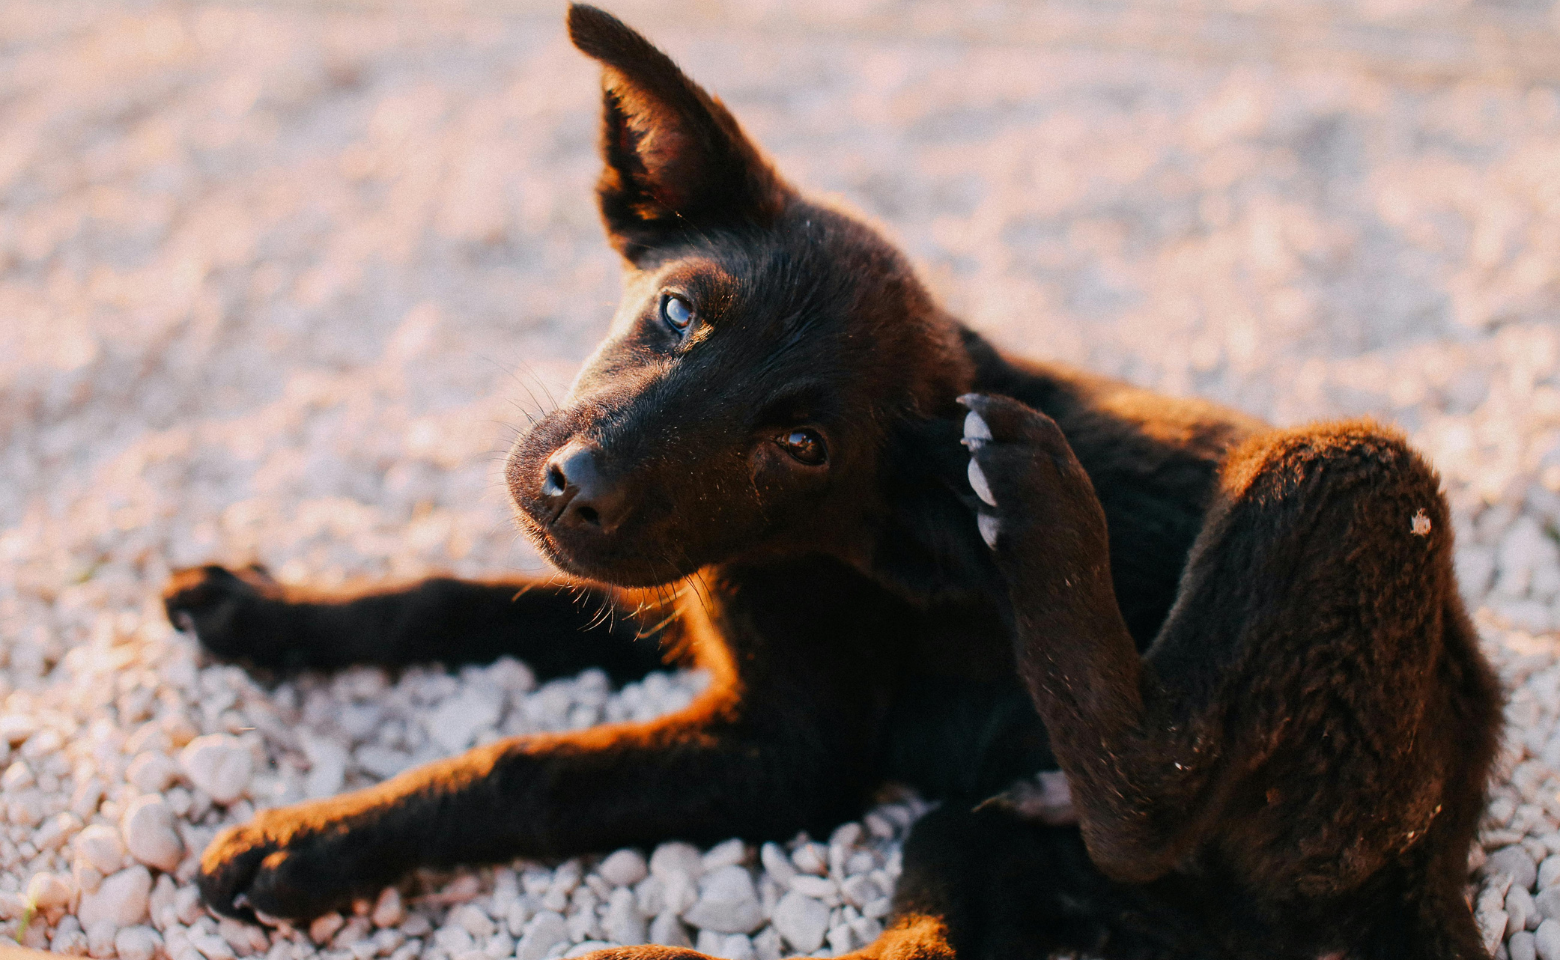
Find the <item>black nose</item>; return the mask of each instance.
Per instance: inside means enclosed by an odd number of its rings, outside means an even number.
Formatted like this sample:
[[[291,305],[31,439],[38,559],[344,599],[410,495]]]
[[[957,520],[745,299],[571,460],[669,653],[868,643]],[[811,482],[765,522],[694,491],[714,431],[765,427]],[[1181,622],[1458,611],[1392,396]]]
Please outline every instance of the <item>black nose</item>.
[[[558,451],[546,463],[541,492],[552,508],[552,526],[595,528],[605,532],[613,530],[623,518],[628,499],[623,486],[604,477],[598,466],[599,449],[574,441]]]

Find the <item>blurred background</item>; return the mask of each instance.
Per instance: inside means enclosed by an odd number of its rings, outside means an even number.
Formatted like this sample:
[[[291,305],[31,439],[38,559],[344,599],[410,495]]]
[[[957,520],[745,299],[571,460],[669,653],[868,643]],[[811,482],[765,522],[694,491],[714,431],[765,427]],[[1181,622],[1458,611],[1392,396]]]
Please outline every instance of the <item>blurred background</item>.
[[[0,579],[34,585],[123,572],[143,591],[168,563],[258,557],[301,578],[535,565],[513,538],[494,463],[530,409],[559,394],[602,331],[617,295],[617,262],[601,238],[591,195],[598,92],[595,70],[566,43],[562,2],[74,3],[7,0],[0,24]],[[907,247],[941,297],[1006,347],[1087,365],[1165,391],[1206,395],[1282,423],[1365,412],[1404,425],[1444,470],[1470,531],[1492,504],[1503,508],[1465,557],[1473,595],[1494,581],[1500,538],[1522,513],[1552,549],[1560,473],[1556,329],[1560,306],[1560,19],[1549,2],[1424,0],[1140,3],[775,0],[609,3],[727,101],[793,180],[865,212]],[[1529,575],[1502,596],[1509,613],[1536,628],[1553,626],[1553,576],[1535,594]]]
[[[80,815],[110,821],[145,785],[125,780],[131,752],[205,731],[236,735],[259,762],[254,804],[318,794],[364,783],[474,739],[535,728],[520,705],[449,742],[420,732],[488,675],[417,679],[392,736],[377,732],[383,676],[262,690],[236,671],[197,667],[191,641],[170,635],[155,598],[170,566],[260,560],[295,582],[539,568],[510,523],[498,462],[529,414],[559,396],[604,329],[618,295],[618,263],[601,236],[591,193],[599,92],[596,70],[565,41],[562,2],[88,2],[3,0],[0,18],[0,764],[40,770],[7,776],[9,828],[0,829],[0,934],[20,931],[15,894],[39,871],[71,869],[61,855],[31,845],[33,825],[98,781],[109,798]],[[907,248],[941,298],[1005,348],[1072,362],[1171,393],[1204,395],[1281,424],[1365,414],[1402,426],[1442,471],[1456,514],[1461,582],[1513,694],[1511,743],[1482,844],[1531,888],[1535,864],[1560,853],[1560,671],[1555,661],[1560,593],[1560,9],[1547,0],[1292,0],[1038,3],[947,0],[623,0],[607,3],[723,98],[795,183],[866,213]],[[1502,873],[1485,871],[1478,904],[1491,944],[1538,923]],[[204,839],[250,809],[200,806],[178,812],[185,883]],[[605,693],[585,683],[546,724],[599,721]],[[378,735],[381,761],[345,752]]]

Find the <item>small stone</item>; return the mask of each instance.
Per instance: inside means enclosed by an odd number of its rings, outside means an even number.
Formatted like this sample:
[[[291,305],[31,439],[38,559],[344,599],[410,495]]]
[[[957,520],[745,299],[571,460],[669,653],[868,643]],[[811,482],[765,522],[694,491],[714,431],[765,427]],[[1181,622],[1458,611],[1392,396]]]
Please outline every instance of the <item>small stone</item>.
[[[653,851],[649,863],[650,873],[664,881],[674,874],[696,880],[703,873],[703,859],[698,849],[690,844],[679,842],[662,843]]]
[[[752,879],[747,870],[739,866],[732,865],[719,868],[704,877],[700,884],[700,895],[696,903],[683,914],[685,920],[699,928],[727,934],[754,932],[764,923],[764,917]]]
[[[111,922],[118,928],[139,924],[147,918],[148,900],[152,885],[151,873],[143,866],[137,865],[105,877],[96,891],[82,896],[77,912],[82,925],[89,930],[98,922]]]
[[[604,859],[598,867],[597,873],[613,886],[624,887],[636,885],[648,875],[648,866],[644,857],[637,850],[623,849],[615,852]]]
[[[398,926],[405,917],[405,912],[403,902],[399,892],[395,887],[387,887],[381,892],[374,905],[370,917],[376,927],[386,928]]]
[[[1485,866],[1486,875],[1501,873],[1508,875],[1516,885],[1527,888],[1532,888],[1537,878],[1537,869],[1530,854],[1519,844],[1513,844],[1496,851],[1490,855]]]
[[[12,747],[17,747],[38,731],[38,722],[31,717],[24,714],[14,713],[0,714],[0,740]]]
[[[310,769],[305,782],[305,793],[307,797],[315,799],[333,796],[343,790],[350,753],[345,745],[334,739],[326,737],[302,737],[300,742],[310,762]]]
[[[1509,960],[1537,960],[1536,938],[1533,932],[1526,931],[1520,931],[1512,936],[1507,942],[1506,946]]]
[[[686,948],[692,946],[686,927],[674,912],[667,910],[657,915],[650,923],[648,933],[648,942],[665,946]]]
[[[1509,917],[1509,930],[1514,931],[1536,928],[1540,919],[1533,897],[1526,888],[1513,884],[1506,894],[1505,907]]]
[[[799,874],[792,878],[790,885],[791,890],[827,902],[838,898],[839,893],[838,886],[835,881],[826,877],[815,876],[808,874]]]
[[[94,958],[107,958],[112,956],[115,950],[114,939],[117,929],[113,922],[103,921],[91,926],[86,932],[86,938],[88,946],[88,954]]]
[[[162,942],[161,937],[151,928],[144,926],[133,926],[118,930],[114,937],[114,946],[119,960],[153,960]]]
[[[1533,897],[1534,907],[1540,917],[1560,920],[1560,884],[1543,889],[1540,893]]]
[[[50,872],[40,872],[32,877],[28,884],[26,895],[28,902],[41,912],[68,907],[75,895],[75,888],[69,879]]]
[[[491,937],[497,930],[496,924],[484,911],[472,904],[462,904],[451,911],[446,922],[457,924],[468,932],[475,940],[482,940]]]
[[[489,694],[476,690],[468,690],[447,700],[437,708],[428,722],[429,735],[438,746],[450,754],[470,747],[480,731],[493,727],[498,721],[502,711],[502,703]]]
[[[701,861],[701,872],[710,872],[726,867],[741,864],[746,856],[746,847],[741,839],[734,838],[716,845],[703,854]]]
[[[843,955],[854,949],[856,939],[853,932],[849,926],[843,925],[830,929],[826,937],[832,952],[836,955]]]
[[[773,926],[767,926],[752,938],[756,960],[780,960],[784,953],[784,943],[782,937]]]
[[[174,894],[173,905],[176,918],[185,925],[193,924],[198,917],[205,915],[205,909],[201,903],[198,889],[191,886],[178,889]]]
[[[1542,922],[1534,933],[1536,951],[1541,960],[1560,960],[1560,920],[1552,919],[1547,919]]]
[[[208,960],[236,960],[236,953],[228,942],[218,935],[197,930],[191,930],[188,935],[189,942],[196,950]]]
[[[647,936],[647,926],[637,907],[633,893],[625,887],[618,887],[612,891],[608,901],[607,909],[602,919],[602,930],[609,940],[626,945],[644,943]]]
[[[136,755],[126,770],[126,779],[144,793],[160,794],[177,781],[180,771],[179,764],[166,754],[156,751],[145,751]]]
[[[820,844],[814,843],[806,843],[798,847],[791,857],[793,865],[802,873],[821,876],[828,871],[827,848]]]
[[[760,850],[760,860],[766,872],[783,886],[788,887],[791,879],[796,874],[796,870],[791,861],[782,848],[772,842],[764,844]]]
[[[534,916],[526,926],[525,931],[516,949],[516,960],[543,960],[553,949],[557,945],[568,940],[568,931],[567,924],[563,916],[553,911],[542,911]]]
[[[218,934],[232,949],[238,956],[248,956],[265,952],[270,944],[269,936],[262,927],[224,917],[218,920]]]
[[[829,908],[817,900],[797,892],[789,892],[781,899],[773,911],[772,923],[774,927],[795,950],[804,953],[814,953],[822,944],[827,933],[830,914]]]
[[[49,950],[54,953],[77,956],[89,955],[91,951],[91,940],[81,928],[79,922],[74,916],[66,915],[55,928],[50,938]]]
[[[1542,890],[1554,885],[1560,881],[1560,854],[1552,854],[1539,864],[1536,888]]]
[[[331,912],[322,915],[310,923],[308,929],[308,935],[313,942],[320,945],[328,943],[345,924],[345,918],[338,912]]]
[[[146,865],[168,872],[175,871],[185,856],[184,843],[177,829],[174,815],[161,796],[153,794],[136,798],[127,810],[122,823],[122,834],[125,846],[135,859]]]
[[[39,850],[52,851],[60,849],[69,837],[82,829],[82,821],[72,813],[65,812],[49,818],[33,836],[32,841]]]
[[[720,945],[712,955],[727,960],[756,960],[756,956],[753,943],[748,936],[741,934],[736,934],[722,938]]]

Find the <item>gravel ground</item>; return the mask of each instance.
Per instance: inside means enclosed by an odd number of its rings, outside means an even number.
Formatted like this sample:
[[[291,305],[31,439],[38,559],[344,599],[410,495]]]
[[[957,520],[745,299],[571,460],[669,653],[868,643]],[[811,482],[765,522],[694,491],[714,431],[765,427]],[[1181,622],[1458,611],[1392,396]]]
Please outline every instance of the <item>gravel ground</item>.
[[[495,463],[526,412],[560,390],[604,328],[618,281],[589,199],[597,105],[595,71],[563,41],[560,3],[437,6],[136,3],[128,6],[9,0],[0,9],[0,770],[0,933],[37,947],[123,959],[226,960],[238,955],[540,960],[611,942],[685,939],[728,958],[845,950],[874,935],[897,870],[897,845],[921,802],[893,795],[861,825],[757,852],[733,843],[422,877],[350,916],[268,932],[207,917],[187,884],[205,840],[258,807],[365,785],[414,763],[498,736],[656,714],[687,701],[700,677],[661,674],[613,694],[598,674],[537,686],[522,663],[390,679],[369,668],[262,688],[235,669],[201,665],[189,638],[170,632],[154,599],[171,566],[263,560],[283,579],[313,582],[541,568],[510,527]],[[1006,346],[1088,365],[1168,392],[1207,395],[1280,423],[1366,413],[1400,424],[1440,467],[1455,510],[1462,584],[1511,691],[1509,744],[1469,880],[1490,943],[1515,960],[1560,953],[1560,119],[1555,14],[1545,2],[1046,4],[1046,15],[996,2],[710,3],[683,10],[640,1],[619,6],[729,101],[790,175],[887,223],[951,304]]]

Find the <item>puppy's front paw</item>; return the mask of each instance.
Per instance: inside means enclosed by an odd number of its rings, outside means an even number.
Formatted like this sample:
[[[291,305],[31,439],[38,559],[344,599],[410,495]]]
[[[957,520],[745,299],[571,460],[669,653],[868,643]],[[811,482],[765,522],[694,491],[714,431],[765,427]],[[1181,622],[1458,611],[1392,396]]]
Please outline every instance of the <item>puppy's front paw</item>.
[[[197,883],[205,904],[218,913],[242,919],[254,919],[256,914],[296,921],[311,919],[349,902],[355,894],[380,888],[384,877],[367,875],[352,852],[367,845],[354,842],[352,832],[319,813],[317,803],[262,811],[249,823],[224,830],[210,843],[202,855]]]
[[[1048,540],[1073,532],[1103,533],[1103,517],[1090,482],[1057,424],[1048,416],[1007,397],[968,394],[958,399],[967,409],[962,442],[969,452],[968,482],[979,502],[975,519],[981,538],[1000,556],[1014,551],[1021,544],[1033,539]]]
[[[165,609],[170,622],[180,630],[194,633],[204,648],[214,656],[224,661],[242,661],[265,667],[280,667],[286,663],[285,637],[277,636],[278,612],[285,604],[279,585],[261,568],[253,566],[237,571],[216,565],[178,570],[171,576],[163,595]]]

